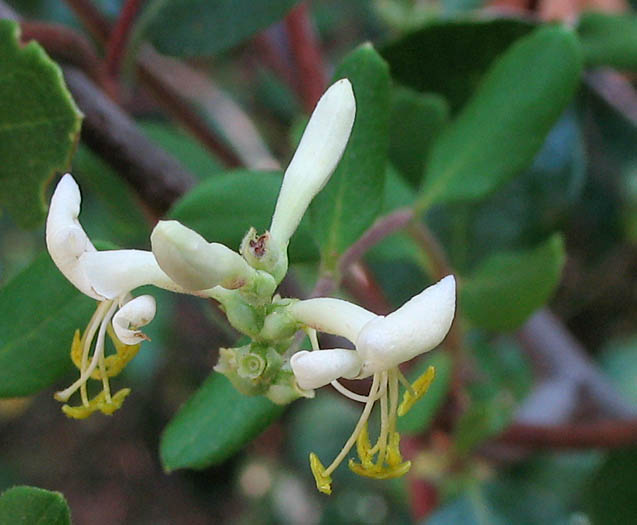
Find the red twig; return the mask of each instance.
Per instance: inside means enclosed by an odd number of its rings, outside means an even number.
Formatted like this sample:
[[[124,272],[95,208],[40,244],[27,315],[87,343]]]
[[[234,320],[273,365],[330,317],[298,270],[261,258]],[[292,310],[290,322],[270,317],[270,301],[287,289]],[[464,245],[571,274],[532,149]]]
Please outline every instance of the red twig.
[[[521,424],[515,424],[507,429],[497,440],[502,443],[539,448],[563,449],[576,448],[600,448],[619,447],[637,444],[637,420],[624,421],[616,420],[614,421],[602,421],[594,423],[584,423],[561,425],[541,426]]]
[[[111,32],[111,26],[107,19],[106,19],[90,0],[65,0],[68,5],[74,12],[84,25],[98,42],[102,44],[106,43]]]
[[[140,8],[145,0],[126,0],[122,8],[118,19],[111,33],[106,48],[106,65],[108,73],[115,78],[119,73],[122,56],[124,51],[135,19]]]
[[[287,57],[284,57],[277,45],[273,40],[270,31],[266,31],[259,34],[254,38],[253,42],[260,59],[277,76],[287,84],[292,90],[296,89],[295,79],[291,64]]]
[[[305,109],[308,113],[312,111],[326,87],[326,76],[323,61],[320,50],[318,39],[310,20],[307,3],[304,2],[291,10],[285,20],[285,24],[289,37],[290,45],[298,70],[298,87]]]

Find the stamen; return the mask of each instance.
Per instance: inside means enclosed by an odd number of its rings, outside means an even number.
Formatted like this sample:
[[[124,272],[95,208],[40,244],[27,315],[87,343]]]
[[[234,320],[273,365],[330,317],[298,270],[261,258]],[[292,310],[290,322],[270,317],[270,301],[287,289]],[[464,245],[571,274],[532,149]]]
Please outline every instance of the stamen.
[[[306,333],[308,336],[310,340],[312,347],[313,351],[320,350],[320,346],[318,341],[316,328],[315,329],[308,327],[306,329]]]
[[[325,471],[325,474],[329,476],[338,466],[343,460],[355,443],[358,437],[369,417],[375,401],[375,397],[378,391],[380,382],[380,374],[374,374],[371,389],[370,387],[369,399],[365,406],[360,418],[352,434],[338,455]]]
[[[87,368],[88,358],[93,339],[102,319],[109,307],[110,301],[103,301],[98,306],[87,326],[87,328],[82,339],[83,345],[82,358],[79,367],[81,376]],[[89,406],[86,382],[81,385],[81,396],[82,402],[85,407]]]
[[[338,380],[333,380],[330,384],[340,393],[351,399],[363,403],[367,403],[371,397],[367,396],[361,395],[351,391],[341,384]],[[385,391],[384,386],[375,397],[374,401],[378,400]]]
[[[411,384],[400,370],[401,369],[397,369],[398,373],[398,378],[401,383],[407,391],[411,393],[412,395],[416,395]]]
[[[435,369],[433,366],[429,366],[427,370],[414,382],[411,390],[404,393],[402,402],[401,403],[397,410],[398,416],[404,416],[411,408],[428,390],[435,376]]]
[[[107,326],[117,308],[117,302],[109,301],[110,307],[101,322],[95,347],[92,360],[88,367],[82,371],[80,378],[65,390],[58,392],[53,396],[60,401],[67,401],[71,395],[81,387],[90,378],[93,371],[97,368],[100,356],[103,355],[104,349],[104,340]]]

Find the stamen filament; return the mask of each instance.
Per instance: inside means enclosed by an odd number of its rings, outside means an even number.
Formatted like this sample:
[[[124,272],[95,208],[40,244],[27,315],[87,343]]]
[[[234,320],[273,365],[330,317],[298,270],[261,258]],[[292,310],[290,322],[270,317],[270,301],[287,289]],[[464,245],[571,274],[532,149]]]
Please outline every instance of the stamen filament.
[[[366,404],[359,420],[352,434],[341,451],[326,470],[325,468],[324,475],[329,476],[335,470],[352,448],[365,424],[369,418],[371,411],[376,400],[375,397],[379,388],[380,378],[380,374],[376,373],[373,377],[372,385],[368,396],[369,398]]]
[[[371,450],[371,455],[379,451],[378,466],[382,466],[384,461],[385,453],[389,431],[388,424],[389,420],[387,411],[388,407],[387,385],[388,379],[388,375],[386,371],[382,371],[382,383],[384,387],[384,392],[380,400],[381,428],[377,442]]]
[[[109,306],[110,301],[104,301],[99,303],[97,308],[90,320],[83,337],[83,347],[80,371],[81,376],[87,366],[90,350],[95,334],[105,313]],[[81,396],[82,402],[85,407],[89,407],[89,401],[87,392],[86,381],[81,386]]]
[[[363,403],[367,403],[370,399],[369,395],[367,396],[361,395],[351,391],[341,384],[338,380],[335,380],[330,383],[338,392],[351,399],[355,401]],[[378,393],[373,400],[374,401],[378,400],[385,390],[382,386],[381,389]]]
[[[91,362],[87,368],[83,370],[79,379],[66,389],[55,394],[56,399],[63,401],[67,401],[71,395],[87,381],[97,366],[101,354],[103,357],[104,347],[104,343],[106,328],[118,306],[116,302],[110,302],[110,308],[102,320],[100,326],[93,356]]]
[[[400,370],[400,369],[396,368],[396,369],[398,373],[398,378],[399,380],[408,392],[413,396],[415,396],[415,392],[411,384]]]

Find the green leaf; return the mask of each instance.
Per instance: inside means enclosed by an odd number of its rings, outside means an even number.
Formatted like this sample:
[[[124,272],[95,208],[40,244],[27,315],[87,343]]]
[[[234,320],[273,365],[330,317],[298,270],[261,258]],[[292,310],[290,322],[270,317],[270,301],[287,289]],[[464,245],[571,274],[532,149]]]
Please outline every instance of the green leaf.
[[[71,521],[69,508],[62,494],[30,486],[17,486],[6,490],[0,497],[0,523],[10,525],[70,525]]]
[[[423,174],[426,157],[433,139],[437,136],[446,120],[448,115],[448,109],[445,99],[437,95],[431,94],[422,94],[406,88],[397,87],[393,90],[391,104],[389,158],[410,183],[416,187],[420,184]]]
[[[631,448],[621,449],[609,453],[604,463],[595,475],[583,495],[582,499],[584,507],[590,512],[591,521],[594,525],[613,524],[632,524],[637,513],[637,498],[635,498],[635,487],[637,483],[637,446]]]
[[[27,228],[35,226],[45,218],[44,185],[54,174],[67,169],[78,138],[82,117],[65,86],[61,71],[38,44],[34,42],[22,47],[19,42],[19,26],[12,21],[0,20],[0,132],[0,202],[9,212],[20,226]]]
[[[222,164],[216,159],[199,143],[179,129],[173,126],[161,122],[146,120],[138,123],[143,132],[154,142],[173,155],[189,170],[200,179],[204,179],[223,170]]]
[[[455,453],[462,457],[466,457],[477,447],[490,438],[500,433],[509,424],[513,417],[515,404],[513,398],[504,391],[487,399],[480,401],[474,401],[467,411],[462,414],[455,428],[453,438],[453,448]]]
[[[608,66],[629,71],[637,71],[637,17],[634,13],[626,14],[620,14],[596,12],[585,12],[580,17],[577,31],[583,50],[586,66]]]
[[[83,329],[95,307],[95,301],[77,291],[65,278],[53,263],[47,253],[43,253],[30,265],[0,290],[0,387],[0,397],[10,397],[30,395],[54,383],[73,367],[69,355],[74,332],[78,328]]]
[[[426,431],[436,415],[439,408],[445,400],[450,387],[452,367],[452,362],[448,354],[442,351],[437,351],[434,355],[422,360],[408,375],[408,379],[412,383],[431,366],[434,366],[436,371],[434,380],[426,394],[410,409],[408,413],[398,419],[397,428],[400,433],[413,434],[420,434]]]
[[[388,147],[388,128],[390,100],[390,79],[387,65],[370,44],[364,44],[346,56],[335,72],[334,79],[347,78],[351,81],[356,99],[356,117],[349,143],[337,168],[327,185],[315,198],[310,208],[313,228],[320,245],[323,262],[328,269],[333,269],[339,255],[373,223],[381,209]]]
[[[511,18],[490,20],[436,20],[382,48],[381,53],[390,65],[393,78],[403,84],[419,91],[435,92],[446,96],[453,111],[461,107],[473,92],[487,69],[497,56],[508,48],[514,41],[530,32],[535,26],[528,22]]]
[[[203,182],[189,192],[176,203],[170,213],[170,217],[178,220],[201,234],[210,242],[220,242],[235,250],[239,248],[242,239],[252,225],[261,233],[269,227],[282,179],[280,172],[263,172],[244,170],[238,170],[218,175]],[[310,233],[306,219],[300,225],[290,242],[289,255],[291,262],[305,262],[318,260],[318,251]]]
[[[565,259],[563,240],[559,234],[555,235],[533,249],[514,252],[498,253],[488,258],[467,278],[463,278],[460,296],[462,314],[479,327],[496,331],[512,330],[522,324],[530,315],[550,298],[559,282]]]
[[[136,31],[135,40],[148,37],[161,52],[171,55],[189,57],[214,54],[233,47],[282,18],[299,0],[153,0],[142,13]]]
[[[250,397],[238,392],[226,378],[220,374],[213,372],[196,392],[182,407],[164,430],[160,444],[160,457],[165,470],[170,471],[181,468],[203,469],[209,466],[220,463],[231,456],[262,431],[274,420],[281,415],[285,407],[274,404],[264,397]]]
[[[571,99],[578,84],[581,68],[580,49],[572,31],[558,27],[544,27],[521,39],[497,60],[459,116],[445,131],[432,148],[422,188],[422,208],[439,202],[467,201],[480,199],[529,166],[542,145],[546,136]]]

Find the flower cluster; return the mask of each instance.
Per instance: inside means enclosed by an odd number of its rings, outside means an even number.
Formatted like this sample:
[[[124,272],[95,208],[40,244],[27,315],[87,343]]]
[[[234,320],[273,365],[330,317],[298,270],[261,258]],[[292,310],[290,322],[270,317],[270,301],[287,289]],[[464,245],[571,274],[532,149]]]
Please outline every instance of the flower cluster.
[[[232,326],[250,338],[249,344],[234,348],[222,348],[215,370],[227,376],[236,388],[247,395],[263,395],[282,405],[300,397],[313,397],[314,390],[330,383],[341,393],[364,404],[363,413],[353,433],[335,460],[326,469],[313,453],[309,458],[319,491],[331,493],[331,474],[356,443],[360,462],[350,460],[349,468],[362,475],[383,479],[404,474],[411,465],[401,459],[396,421],[426,390],[433,377],[433,368],[411,386],[397,369],[399,364],[439,345],[449,329],[455,310],[455,281],[451,275],[420,293],[392,314],[381,317],[344,300],[325,298],[303,300],[283,298],[274,292],[288,270],[287,246],[312,199],[324,187],[346,147],[355,117],[355,99],[349,80],[343,79],[332,85],[318,102],[285,175],[269,229],[261,234],[250,228],[237,252],[219,243],[210,242],[177,221],[160,221],[151,234],[152,251],[130,250],[97,251],[78,221],[81,199],[79,188],[69,173],[61,179],[53,195],[47,220],[46,237],[48,250],[57,267],[81,292],[98,301],[97,309],[83,333],[75,331],[70,354],[81,375],[71,386],[55,394],[55,398],[65,403],[79,390],[81,402],[78,406],[63,405],[62,410],[70,417],[83,418],[98,410],[109,415],[119,408],[130,390],[125,388],[112,395],[109,380],[118,374],[135,355],[146,336],[139,330],[155,316],[155,301],[149,294],[133,298],[131,292],[139,286],[150,284],[175,292],[217,300]],[[319,349],[317,331],[344,336],[356,349]],[[361,379],[373,377],[368,396],[355,395],[338,382],[338,378]],[[376,400],[380,403],[381,427],[377,442],[372,447],[367,430],[367,422]],[[294,336],[300,329],[309,334],[313,349],[290,354]],[[90,378],[101,383],[101,392],[89,399],[87,384]],[[113,341],[114,352],[106,352],[106,335]],[[407,388],[400,404],[398,394],[400,381]]]

